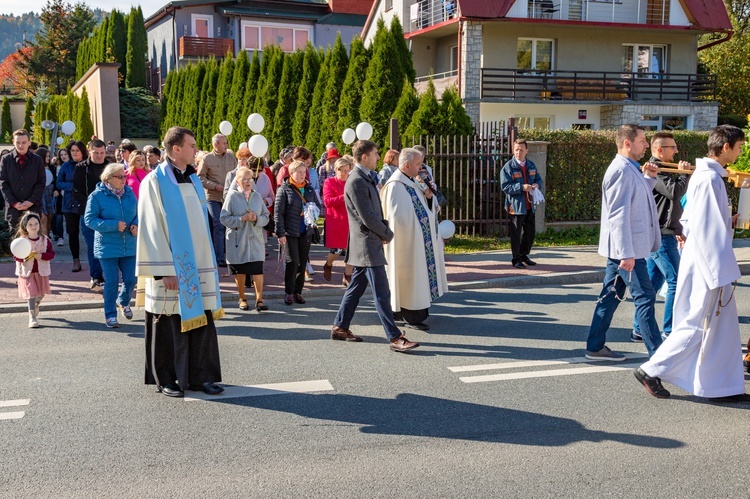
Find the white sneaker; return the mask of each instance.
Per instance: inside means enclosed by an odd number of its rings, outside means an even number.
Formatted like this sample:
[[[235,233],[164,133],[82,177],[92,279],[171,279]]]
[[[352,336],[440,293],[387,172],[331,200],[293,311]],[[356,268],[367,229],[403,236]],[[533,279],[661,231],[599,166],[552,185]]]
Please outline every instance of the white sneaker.
[[[30,314],[28,326],[30,328],[38,328],[39,326],[39,324],[35,316],[31,314]]]
[[[60,247],[64,246],[65,243],[63,238],[58,238],[57,242],[57,246]]]

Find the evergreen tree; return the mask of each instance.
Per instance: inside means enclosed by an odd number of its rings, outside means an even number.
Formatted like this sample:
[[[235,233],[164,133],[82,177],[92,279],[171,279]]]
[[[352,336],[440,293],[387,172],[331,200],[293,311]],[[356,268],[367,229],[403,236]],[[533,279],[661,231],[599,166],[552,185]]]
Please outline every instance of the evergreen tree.
[[[412,120],[413,115],[419,107],[420,101],[412,84],[405,78],[400,98],[393,115],[393,118],[397,119],[400,137],[403,137]],[[389,147],[390,143],[390,127],[386,142],[385,147]]]
[[[206,72],[206,63],[200,63],[188,66],[191,72],[188,85],[189,86],[184,95],[186,100],[187,108],[185,111],[185,126],[192,130],[198,129],[200,114],[199,109],[201,96],[201,92]]]
[[[220,66],[219,73],[219,78],[217,84],[216,102],[214,112],[214,133],[219,133],[219,124],[223,121],[227,119],[227,110],[229,103],[229,96],[233,79],[234,69],[234,61],[232,53],[228,52],[225,57]]]
[[[275,47],[271,53],[268,52],[272,47],[267,47],[263,57],[269,57],[268,68],[263,90],[259,95],[261,95],[261,105],[258,112],[262,115],[265,120],[265,127],[262,133],[270,142],[274,134],[274,129],[278,124],[274,122],[274,118],[279,101],[279,88],[286,54],[279,47]],[[279,123],[278,126],[289,126],[289,124]]]
[[[297,102],[292,130],[292,144],[304,144],[306,138],[310,120],[309,114],[318,74],[320,70],[321,57],[319,52],[309,41],[304,54],[302,74],[301,80],[298,91]]]
[[[127,55],[127,29],[124,14],[115,8],[110,14],[111,18],[106,39],[106,47],[108,50],[108,55],[111,54],[115,62],[122,64],[118,70],[121,86],[125,80],[127,72],[126,53]]]
[[[266,75],[267,77],[270,62],[274,53],[274,46],[265,46],[260,56],[260,71],[258,77],[255,98],[252,108],[258,113],[262,106],[262,100],[264,96],[265,83]]]
[[[34,105],[33,100],[30,96],[26,100],[23,128],[30,132],[31,132],[33,124],[32,117],[34,109]]]
[[[214,115],[213,111],[215,107],[217,88],[219,76],[219,68],[216,60],[212,58],[207,65],[204,83],[208,83],[205,99],[200,105],[204,110],[201,119],[201,125],[199,129],[201,132],[201,140],[200,144],[202,149],[211,150],[211,140],[214,134],[219,132],[213,127],[214,123],[213,119]]]
[[[410,83],[414,83],[416,76],[416,72],[413,65],[413,59],[412,54],[407,45],[402,26],[398,16],[393,16],[390,28],[390,33],[394,40],[397,50],[397,55],[400,65],[402,73],[407,77]]]
[[[466,112],[462,104],[461,99],[455,86],[450,86],[443,92],[440,105],[438,121],[440,135],[459,135],[463,136],[472,134],[474,128],[470,118]]]
[[[292,126],[296,109],[296,100],[300,85],[304,53],[299,50],[291,54],[285,55],[282,74],[278,92],[278,103],[275,111],[273,132],[269,140],[271,157],[293,141]]]
[[[78,134],[80,140],[86,143],[95,132],[91,116],[91,112],[88,95],[86,89],[84,88],[80,97],[78,114],[76,122],[77,126],[76,134]]]
[[[329,69],[331,61],[331,49],[329,48],[321,65],[310,108],[310,118],[308,130],[306,137],[305,144],[308,148],[313,149],[313,155],[317,153],[315,149],[320,140],[322,123],[322,103],[328,79]]]
[[[243,141],[240,131],[246,117],[243,118],[243,98],[248,80],[250,65],[249,57],[246,50],[241,50],[235,61],[234,71],[229,94],[229,100],[226,115],[226,119],[233,125],[234,129],[232,136],[233,143],[238,144]]]
[[[338,122],[334,133],[334,137],[340,137],[346,128],[354,128],[360,121],[360,115],[359,110],[361,103],[362,93],[362,89],[369,61],[369,54],[362,40],[356,35],[352,40],[350,47],[350,60],[345,80],[342,88],[338,111]]]
[[[245,91],[243,99],[243,110],[240,118],[236,126],[244,132],[239,134],[242,141],[250,133],[246,125],[246,121],[250,114],[256,111],[255,104],[255,98],[258,92],[258,85],[261,68],[260,55],[258,51],[254,51],[250,66],[247,80],[245,86]]]
[[[372,45],[372,54],[365,81],[363,85],[362,103],[360,109],[361,119],[370,123],[373,128],[373,135],[372,140],[383,146],[387,134],[389,121],[397,104],[402,86],[403,78],[400,65],[392,59],[396,52],[395,41],[385,26],[382,17],[378,22],[377,30]]]
[[[3,142],[8,143],[12,143],[12,135],[13,129],[12,120],[9,101],[7,95],[3,97],[2,104],[2,109],[0,121],[0,131],[2,135]]]
[[[409,142],[413,140],[418,142],[418,137],[425,135],[435,135],[439,133],[439,115],[440,107],[436,97],[436,93],[432,78],[428,83],[428,87],[425,93],[420,96],[420,102],[418,107],[409,126],[403,135],[405,141]]]
[[[174,71],[168,73],[162,92],[160,107],[160,115],[161,119],[160,126],[160,134],[162,137],[166,135],[166,131],[171,127],[173,122],[172,119],[174,102],[171,97],[171,93],[176,77],[176,72]]]
[[[148,47],[147,35],[142,11],[140,5],[136,8],[132,8],[128,20],[125,64],[126,62],[126,85],[128,88],[141,87],[146,87],[147,83],[146,64]]]
[[[32,132],[32,135],[35,141],[40,141],[44,131],[41,127],[41,122],[44,120],[45,110],[47,103],[43,101],[39,101],[35,106],[34,119],[34,124]]]
[[[328,74],[328,79],[321,104],[321,122],[320,135],[317,143],[307,144],[310,149],[314,151],[321,151],[325,149],[325,144],[332,140],[338,123],[338,112],[341,93],[346,76],[349,62],[345,47],[339,32],[331,52],[331,59]]]

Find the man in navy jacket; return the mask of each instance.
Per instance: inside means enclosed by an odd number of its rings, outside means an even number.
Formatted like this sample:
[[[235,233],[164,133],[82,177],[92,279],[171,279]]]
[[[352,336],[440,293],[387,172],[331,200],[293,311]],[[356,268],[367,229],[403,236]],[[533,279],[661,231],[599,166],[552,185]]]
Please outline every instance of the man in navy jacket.
[[[42,200],[46,182],[46,174],[43,159],[30,151],[29,152],[30,140],[29,132],[20,128],[13,133],[13,139],[14,149],[10,154],[6,154],[0,161],[0,188],[4,197],[6,210],[5,217],[11,226],[11,230],[15,229],[20,219],[26,211],[34,211],[41,214]]]

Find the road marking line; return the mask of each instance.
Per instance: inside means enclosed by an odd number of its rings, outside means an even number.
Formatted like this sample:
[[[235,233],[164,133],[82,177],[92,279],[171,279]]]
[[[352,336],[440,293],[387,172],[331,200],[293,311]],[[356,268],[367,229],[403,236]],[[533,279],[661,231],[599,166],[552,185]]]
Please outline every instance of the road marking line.
[[[25,413],[24,411],[19,411],[21,412],[16,412],[0,413],[0,420],[9,420],[20,419],[24,417]]]
[[[552,360],[515,361],[502,363],[475,365],[465,366],[449,367],[448,369],[453,372],[462,372],[486,370],[521,368],[567,364],[571,365],[576,364],[594,362],[602,362],[598,360],[591,360],[584,357],[573,357],[571,358],[564,358]],[[648,355],[642,354],[625,354],[626,359],[646,359]]]
[[[29,405],[30,401],[30,399],[20,399],[16,400],[0,401],[0,407],[14,407],[18,406]]]
[[[593,366],[574,368],[540,371],[524,372],[477,376],[463,377],[458,378],[465,383],[473,383],[508,380],[547,377],[597,373],[632,369],[642,365],[639,363],[632,364],[600,366]]]
[[[187,391],[184,401],[200,401],[262,396],[289,394],[292,393],[303,393],[327,391],[333,391],[334,389],[328,380],[316,380],[312,381],[291,382],[242,386],[224,386],[225,390],[221,395],[210,395],[200,392]]]

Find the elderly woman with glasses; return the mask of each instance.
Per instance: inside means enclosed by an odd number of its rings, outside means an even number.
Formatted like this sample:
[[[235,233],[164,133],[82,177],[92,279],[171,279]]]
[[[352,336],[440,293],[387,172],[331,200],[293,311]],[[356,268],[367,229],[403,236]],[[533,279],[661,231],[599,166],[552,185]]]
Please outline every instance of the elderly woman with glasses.
[[[136,244],[138,228],[137,209],[137,202],[134,192],[126,183],[126,175],[123,164],[114,163],[106,166],[95,189],[88,198],[84,218],[84,224],[95,232],[94,247],[94,255],[100,260],[105,280],[103,292],[104,300],[105,323],[108,328],[118,328],[117,313],[118,306],[125,319],[131,320],[133,315],[130,305],[132,293],[137,281],[135,273],[136,261]],[[121,273],[122,285],[117,292]]]

